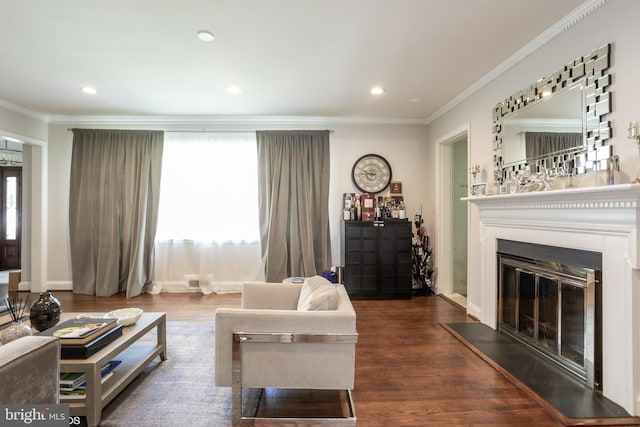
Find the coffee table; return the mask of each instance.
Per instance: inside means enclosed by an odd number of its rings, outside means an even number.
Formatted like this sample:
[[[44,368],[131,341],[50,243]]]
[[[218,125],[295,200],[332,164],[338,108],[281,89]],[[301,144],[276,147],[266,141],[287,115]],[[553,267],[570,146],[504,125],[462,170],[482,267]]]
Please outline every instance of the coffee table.
[[[69,404],[70,416],[85,416],[87,420],[87,425],[92,427],[100,424],[102,409],[111,401],[149,365],[155,357],[159,356],[161,361],[166,360],[166,318],[165,313],[150,313],[142,313],[141,317],[134,325],[123,327],[123,336],[118,338],[107,346],[86,359],[64,359],[60,361],[60,372],[82,372],[86,374],[86,393],[84,399],[68,398],[61,395],[60,404]],[[102,383],[101,378],[101,368],[113,359],[121,360],[121,364],[116,367],[112,376]],[[155,329],[157,340],[142,340],[140,339]],[[79,313],[62,313],[61,322],[76,317]]]

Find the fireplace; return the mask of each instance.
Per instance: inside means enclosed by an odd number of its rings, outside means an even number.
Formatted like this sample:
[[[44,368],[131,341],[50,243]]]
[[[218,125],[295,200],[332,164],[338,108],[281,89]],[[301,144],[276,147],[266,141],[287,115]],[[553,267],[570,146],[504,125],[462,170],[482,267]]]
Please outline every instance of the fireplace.
[[[591,252],[499,239],[497,243],[498,257],[498,329],[508,334],[540,355],[552,361],[594,390],[601,390],[601,289],[600,284],[601,254]]]
[[[598,362],[601,366],[599,373],[594,371],[594,388],[601,388],[602,395],[624,408],[630,414],[640,417],[640,184],[620,184],[608,186],[486,196],[469,197],[471,223],[469,229],[469,250],[474,256],[470,257],[469,275],[479,278],[470,284],[467,307],[468,313],[494,329],[498,329],[499,259],[500,249],[497,244],[502,240],[544,246],[542,253],[565,250],[599,254],[602,267],[576,265],[594,270],[594,279],[602,288],[594,313],[595,318],[600,319],[601,355]],[[538,256],[515,254],[516,257],[537,260]],[[560,264],[576,266],[574,260]],[[598,344],[594,337],[594,359]],[[591,350],[585,345],[586,354]]]

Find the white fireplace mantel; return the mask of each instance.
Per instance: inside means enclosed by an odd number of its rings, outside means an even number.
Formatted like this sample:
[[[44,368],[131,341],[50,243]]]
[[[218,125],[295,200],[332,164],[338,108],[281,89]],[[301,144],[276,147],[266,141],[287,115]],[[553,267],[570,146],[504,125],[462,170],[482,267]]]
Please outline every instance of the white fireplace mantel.
[[[640,184],[623,184],[619,185],[488,196],[471,197],[464,199],[478,207],[481,225],[480,236],[481,262],[481,298],[478,316],[482,322],[496,329],[497,321],[497,239],[503,239],[598,252],[602,253],[603,371],[603,394],[626,409],[631,415],[640,416],[640,300],[639,280],[640,253],[638,239]]]

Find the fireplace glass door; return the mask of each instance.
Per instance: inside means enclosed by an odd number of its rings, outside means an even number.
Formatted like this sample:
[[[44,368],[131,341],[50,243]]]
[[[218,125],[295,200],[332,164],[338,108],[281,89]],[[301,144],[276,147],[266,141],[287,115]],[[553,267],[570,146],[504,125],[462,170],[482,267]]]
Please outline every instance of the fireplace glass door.
[[[587,372],[593,365],[594,336],[589,336],[594,330],[590,323],[595,318],[588,308],[593,308],[595,278],[593,270],[562,266],[556,263],[538,262],[500,254],[499,259],[499,280],[498,323],[499,329],[507,333],[587,382],[592,375]]]

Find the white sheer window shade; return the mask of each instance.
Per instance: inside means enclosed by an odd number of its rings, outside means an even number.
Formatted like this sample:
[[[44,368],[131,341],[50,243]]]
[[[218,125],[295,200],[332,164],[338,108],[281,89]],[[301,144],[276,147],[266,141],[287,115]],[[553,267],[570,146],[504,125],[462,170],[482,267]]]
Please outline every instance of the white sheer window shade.
[[[163,158],[158,229],[155,246],[155,278],[152,293],[168,291],[200,290],[205,293],[239,292],[243,281],[260,281],[265,279],[259,243],[257,163],[255,133],[166,133]]]

